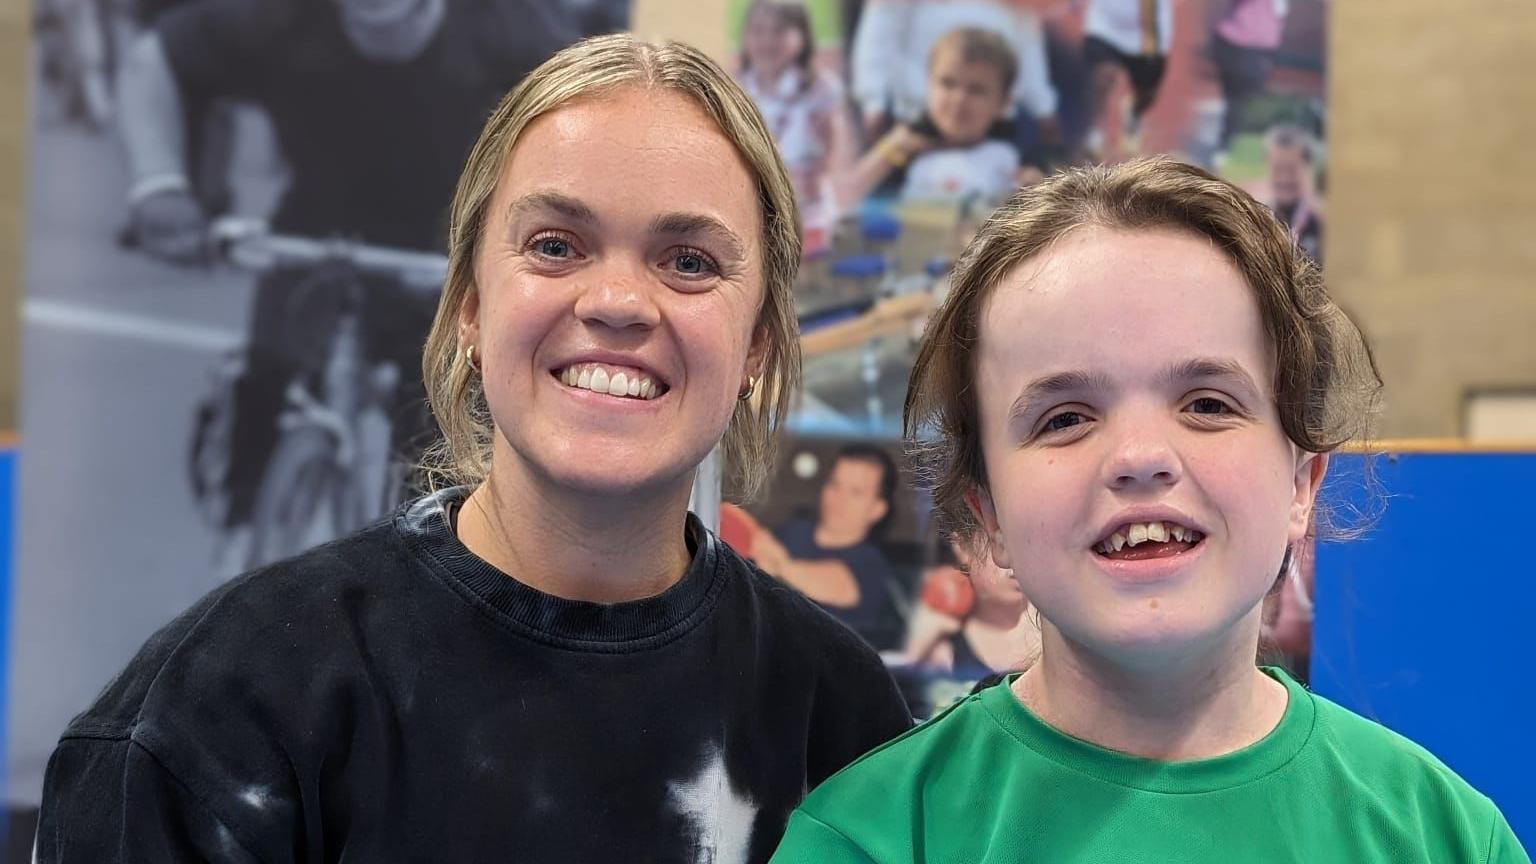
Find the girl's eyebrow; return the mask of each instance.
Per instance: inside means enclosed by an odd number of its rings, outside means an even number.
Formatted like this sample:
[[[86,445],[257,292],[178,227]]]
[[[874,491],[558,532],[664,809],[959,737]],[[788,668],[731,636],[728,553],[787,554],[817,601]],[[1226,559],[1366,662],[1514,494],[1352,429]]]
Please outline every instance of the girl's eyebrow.
[[[1071,370],[1052,374],[1036,379],[1025,386],[1011,406],[1008,416],[1010,420],[1025,416],[1040,402],[1063,393],[1111,389],[1111,383],[1108,377],[1102,373],[1094,373],[1078,370]]]
[[[1063,394],[1113,390],[1113,382],[1104,373],[1079,370],[1068,370],[1047,375],[1034,380],[1024,387],[1010,408],[1008,415],[1009,421],[1028,416],[1041,403]],[[1263,392],[1241,364],[1230,358],[1193,358],[1168,366],[1156,379],[1163,384],[1186,384],[1190,382],[1217,379],[1232,381],[1253,396],[1259,396]]]
[[[1169,367],[1160,377],[1160,381],[1170,384],[1215,379],[1227,379],[1246,389],[1251,395],[1258,396],[1263,392],[1241,364],[1235,360],[1227,358],[1193,358]]]

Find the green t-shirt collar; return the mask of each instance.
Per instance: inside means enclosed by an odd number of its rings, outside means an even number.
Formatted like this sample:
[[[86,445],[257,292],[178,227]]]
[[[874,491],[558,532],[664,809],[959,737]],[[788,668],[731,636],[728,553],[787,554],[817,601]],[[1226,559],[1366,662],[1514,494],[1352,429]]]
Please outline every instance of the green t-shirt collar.
[[[982,705],[1007,733],[1029,749],[1064,768],[1117,785],[1165,794],[1194,794],[1235,787],[1267,776],[1287,764],[1303,749],[1313,732],[1317,711],[1311,694],[1284,671],[1274,667],[1260,668],[1285,686],[1288,696],[1287,707],[1278,725],[1264,738],[1242,749],[1215,758],[1180,762],[1164,762],[1110,750],[1063,733],[1043,721],[1016,698],[1010,686],[1018,675],[1009,676],[1002,684],[986,689],[978,696]]]

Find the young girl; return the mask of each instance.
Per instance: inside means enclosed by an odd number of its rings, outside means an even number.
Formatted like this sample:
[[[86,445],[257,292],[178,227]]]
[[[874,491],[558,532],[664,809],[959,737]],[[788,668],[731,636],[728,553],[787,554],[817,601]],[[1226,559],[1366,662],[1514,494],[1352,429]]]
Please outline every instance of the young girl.
[[[816,790],[798,810],[774,861],[973,862],[1525,862],[1529,860],[1494,804],[1413,743],[1308,692],[1281,670],[1255,666],[1262,603],[1305,534],[1330,451],[1358,432],[1380,386],[1369,351],[1272,214],[1244,192],[1189,165],[1153,160],[1068,172],[1017,195],[985,224],[955,271],[954,288],[928,330],[911,379],[906,418],[909,431],[935,429],[936,503],[946,515],[983,531],[998,566],[1011,568],[1043,618],[1043,655],[1029,670],[967,698],[933,721],[868,755]]]
[[[768,858],[803,791],[911,723],[881,661],[847,629],[725,548],[687,510],[695,469],[718,442],[748,489],[767,473],[772,429],[798,377],[792,285],[800,250],[792,190],[763,123],[740,88],[699,51],[616,35],[577,43],[536,69],[493,112],[467,162],[451,209],[448,277],[425,353],[426,387],[446,440],[438,470],[451,483],[362,532],[232,581],[163,629],[64,734],[47,770],[36,857],[39,862],[345,861],[760,862]]]
[[[784,160],[807,227],[824,226],[831,215],[826,197],[829,178],[844,170],[851,157],[851,131],[838,84],[829,76],[818,73],[813,64],[815,46],[809,15],[803,3],[780,0],[755,0],[747,10],[743,28],[739,80],[760,110]]]

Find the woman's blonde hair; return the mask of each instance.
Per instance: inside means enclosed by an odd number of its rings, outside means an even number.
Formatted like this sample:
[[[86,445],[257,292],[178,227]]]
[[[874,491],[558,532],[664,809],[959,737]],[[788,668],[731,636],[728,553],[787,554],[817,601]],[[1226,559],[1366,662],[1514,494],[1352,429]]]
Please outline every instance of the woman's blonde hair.
[[[1290,440],[1305,451],[1322,454],[1368,434],[1382,384],[1372,353],[1357,327],[1329,296],[1317,265],[1301,252],[1273,213],[1243,190],[1198,168],[1161,156],[1116,165],[1070,169],[1016,193],[983,224],[956,265],[948,298],[929,321],[910,378],[903,420],[922,478],[933,488],[935,507],[944,522],[960,534],[971,534],[977,528],[965,500],[967,491],[988,489],[980,442],[975,376],[981,317],[993,292],[1009,273],[1075,229],[1091,226],[1125,230],[1176,229],[1207,238],[1233,262],[1252,289],[1276,363],[1273,385],[1281,426]]]
[[[533,71],[497,105],[476,142],[458,182],[450,213],[447,280],[424,353],[423,372],[429,402],[443,435],[428,452],[423,463],[428,487],[481,483],[489,472],[493,425],[479,379],[457,344],[460,310],[475,288],[475,261],[491,198],[504,167],[521,134],[535,119],[579,100],[601,97],[627,87],[681,94],[700,107],[733,144],[754,176],[762,221],[764,293],[754,330],[766,336],[767,348],[754,398],[738,401],[723,441],[725,471],[739,497],[749,498],[760,488],[772,465],[775,432],[800,381],[800,357],[792,288],[801,257],[799,218],[789,177],[768,129],[751,100],[722,68],[696,49],[679,43],[650,44],[625,33],[587,39],[561,51]]]

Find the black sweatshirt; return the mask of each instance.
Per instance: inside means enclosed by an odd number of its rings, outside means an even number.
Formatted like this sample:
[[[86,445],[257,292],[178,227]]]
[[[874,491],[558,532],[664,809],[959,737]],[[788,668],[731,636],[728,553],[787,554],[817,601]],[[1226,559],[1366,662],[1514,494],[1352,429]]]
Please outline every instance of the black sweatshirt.
[[[455,537],[450,514],[467,492],[458,488],[405,505],[390,521],[221,586],[154,636],[90,709],[71,722],[48,766],[37,844],[39,862],[689,862],[766,862],[793,808],[810,788],[864,752],[909,728],[907,710],[879,659],[855,635],[795,592],[763,575],[689,517],[690,568],[679,582],[658,596],[611,606],[559,599],[525,586],[471,554]]]

